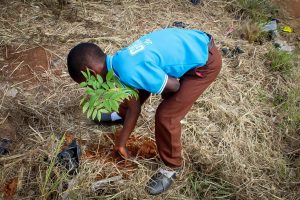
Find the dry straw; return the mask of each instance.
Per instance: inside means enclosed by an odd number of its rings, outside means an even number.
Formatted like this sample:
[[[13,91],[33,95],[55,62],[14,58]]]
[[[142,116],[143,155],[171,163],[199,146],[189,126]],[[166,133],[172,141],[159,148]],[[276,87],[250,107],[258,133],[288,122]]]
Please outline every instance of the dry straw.
[[[171,26],[174,21],[183,21],[191,28],[199,29],[212,33],[219,48],[222,44],[229,46],[238,45],[247,52],[236,58],[223,58],[223,70],[217,80],[195,104],[182,123],[182,138],[185,162],[183,171],[173,188],[157,199],[294,199],[299,198],[299,183],[284,154],[286,133],[276,126],[276,109],[269,103],[261,100],[262,95],[272,97],[272,93],[285,87],[288,82],[270,74],[264,65],[264,56],[269,44],[259,46],[225,35],[229,27],[239,27],[243,22],[230,16],[225,10],[225,6],[231,2],[219,0],[205,0],[203,6],[193,6],[189,0],[120,0],[74,1],[60,7],[55,0],[31,1],[14,1],[2,0],[0,11],[0,43],[4,50],[0,58],[1,66],[6,66],[5,55],[7,46],[13,46],[18,51],[40,45],[50,53],[50,69],[38,77],[41,83],[25,85],[7,80],[1,72],[0,104],[1,108],[1,124],[8,118],[13,118],[13,124],[17,129],[17,139],[10,154],[0,158],[0,187],[4,186],[7,180],[17,176],[19,181],[16,197],[21,198],[57,198],[60,194],[63,198],[78,199],[94,198],[105,199],[151,199],[144,190],[144,185],[158,166],[158,160],[134,159],[138,167],[134,171],[126,174],[114,163],[101,160],[82,160],[80,164],[80,172],[67,191],[63,192],[63,186],[73,178],[67,177],[57,184],[58,177],[65,175],[55,166],[45,186],[45,178],[58,143],[63,134],[67,132],[74,133],[76,137],[94,143],[112,145],[112,141],[107,140],[107,134],[114,132],[116,128],[95,125],[82,114],[79,107],[80,97],[84,92],[68,77],[65,58],[69,49],[79,42],[88,41],[97,43],[108,53],[113,53],[144,34],[157,29]],[[152,96],[145,105],[133,134],[154,138],[154,119],[155,109],[161,100],[159,96]],[[122,175],[123,180],[95,193],[90,187],[99,175],[105,178]],[[15,98],[4,95],[13,86],[19,92]]]

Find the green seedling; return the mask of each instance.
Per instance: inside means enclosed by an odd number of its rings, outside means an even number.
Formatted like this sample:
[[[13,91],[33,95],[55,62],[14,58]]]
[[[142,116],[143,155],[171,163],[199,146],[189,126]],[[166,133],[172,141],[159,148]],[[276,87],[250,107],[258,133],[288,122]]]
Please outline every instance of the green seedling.
[[[114,75],[112,70],[108,71],[105,82],[100,75],[94,76],[87,68],[86,72],[82,71],[82,73],[86,79],[86,81],[81,83],[80,86],[85,89],[85,95],[81,101],[80,105],[82,105],[82,109],[83,113],[87,112],[87,117],[94,120],[97,118],[100,122],[101,118],[101,113],[110,113],[115,111],[118,112],[119,106],[124,100],[133,97],[138,99],[138,93],[133,89],[127,86],[122,85],[118,78]]]

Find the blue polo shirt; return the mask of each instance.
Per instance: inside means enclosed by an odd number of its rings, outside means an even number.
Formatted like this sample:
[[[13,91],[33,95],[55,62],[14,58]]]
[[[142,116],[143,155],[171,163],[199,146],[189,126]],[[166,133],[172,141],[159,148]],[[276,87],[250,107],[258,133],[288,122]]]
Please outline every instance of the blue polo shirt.
[[[206,33],[196,30],[191,30],[175,28],[167,28],[150,33],[142,37],[134,42],[129,46],[120,50],[113,55],[107,55],[106,62],[108,71],[112,68],[115,74],[123,84],[130,86],[137,89],[143,89],[152,93],[160,94],[165,88],[168,76],[179,78],[191,69],[205,65],[208,59],[208,47],[210,39]]]

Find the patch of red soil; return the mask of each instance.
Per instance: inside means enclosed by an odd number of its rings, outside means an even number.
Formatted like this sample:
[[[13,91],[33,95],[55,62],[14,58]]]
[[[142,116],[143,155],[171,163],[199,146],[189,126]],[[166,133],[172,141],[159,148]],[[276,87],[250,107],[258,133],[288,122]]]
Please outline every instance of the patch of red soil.
[[[144,138],[140,136],[136,136],[138,137],[130,137],[128,141],[126,146],[133,156],[137,157],[146,158],[148,159],[156,157],[158,153],[157,154],[156,146],[155,142],[149,138]]]
[[[67,146],[70,145],[75,138],[75,135],[71,133],[65,133],[64,136],[64,141],[65,139],[64,144],[63,146]]]
[[[18,182],[18,178],[16,177],[14,177],[14,178],[8,181],[5,186],[3,190],[4,196],[3,194],[4,199],[10,199],[16,194]]]
[[[285,10],[287,15],[291,18],[289,20],[295,27],[297,33],[300,34],[300,0],[288,0],[284,1],[280,0],[272,0],[279,6]]]
[[[133,169],[137,167],[137,165],[129,160],[124,160],[118,153],[113,150],[113,146],[112,145],[104,146],[106,145],[96,144],[87,144],[84,152],[81,159],[97,160],[101,160],[105,163],[110,162],[116,163],[118,167],[118,168],[122,169],[126,168],[127,169]],[[156,149],[156,145],[154,141],[149,138],[147,138],[139,136],[131,136],[127,142],[127,147],[130,153],[131,157],[151,159],[151,158],[155,158],[158,155]],[[78,140],[80,145],[81,145],[87,141],[79,140]],[[113,133],[110,137],[114,137]]]
[[[11,47],[6,47],[4,50],[5,59],[7,64],[2,68],[0,72],[5,79],[16,82],[20,82],[24,81],[28,82],[35,83],[39,81],[39,76],[44,72],[49,69],[49,54],[41,47],[37,47],[20,51],[15,48]]]

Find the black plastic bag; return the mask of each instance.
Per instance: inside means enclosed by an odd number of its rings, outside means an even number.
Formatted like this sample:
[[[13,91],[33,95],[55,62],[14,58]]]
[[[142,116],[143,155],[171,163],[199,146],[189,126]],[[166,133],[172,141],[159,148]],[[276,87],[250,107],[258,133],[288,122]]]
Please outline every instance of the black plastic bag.
[[[71,144],[67,147],[61,152],[57,155],[57,164],[61,165],[61,166],[65,167],[69,174],[74,175],[78,173],[79,163],[81,152],[80,148],[76,141],[76,139],[74,139]]]

